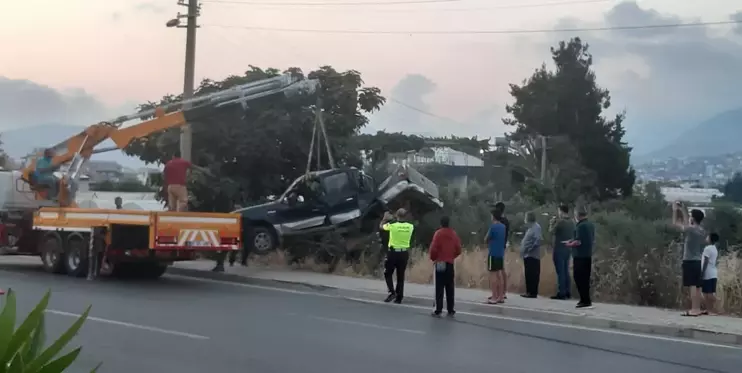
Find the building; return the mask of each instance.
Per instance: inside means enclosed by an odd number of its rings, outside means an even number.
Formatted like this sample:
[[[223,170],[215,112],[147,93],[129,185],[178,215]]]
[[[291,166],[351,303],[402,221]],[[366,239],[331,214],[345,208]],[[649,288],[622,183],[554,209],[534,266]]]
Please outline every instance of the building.
[[[484,160],[448,147],[434,147],[432,148],[424,148],[417,152],[390,153],[387,159],[389,163],[396,164],[400,164],[404,162],[413,167],[418,168],[422,166],[437,166],[441,168],[450,185],[458,188],[463,191],[467,189],[471,168],[484,168]]]

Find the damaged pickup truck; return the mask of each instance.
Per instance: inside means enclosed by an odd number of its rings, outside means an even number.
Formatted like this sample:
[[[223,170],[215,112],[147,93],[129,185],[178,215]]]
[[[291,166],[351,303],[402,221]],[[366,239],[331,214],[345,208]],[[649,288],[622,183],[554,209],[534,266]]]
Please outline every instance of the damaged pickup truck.
[[[240,209],[234,212],[242,214],[243,234],[243,243],[247,252],[260,255],[268,253],[279,247],[298,246],[304,247],[313,246],[322,247],[331,258],[356,257],[369,245],[359,245],[365,238],[374,237],[384,212],[402,207],[406,208],[416,219],[442,208],[438,187],[418,171],[406,165],[395,165],[390,175],[378,186],[372,177],[357,168],[339,168],[311,172],[296,179],[281,196],[272,202]]]

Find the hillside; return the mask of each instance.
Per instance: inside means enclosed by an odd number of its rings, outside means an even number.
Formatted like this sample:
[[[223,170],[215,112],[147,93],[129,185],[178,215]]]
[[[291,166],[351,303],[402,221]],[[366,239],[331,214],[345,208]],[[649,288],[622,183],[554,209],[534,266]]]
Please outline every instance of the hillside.
[[[664,159],[674,157],[696,157],[715,156],[742,151],[742,107],[719,114],[682,133],[677,139],[661,149],[640,158],[647,159]]]
[[[35,148],[39,148],[51,146],[56,144],[84,129],[84,127],[76,126],[49,124],[10,130],[3,132],[0,136],[3,150],[11,157],[17,160],[31,152]],[[144,167],[145,164],[136,158],[126,156],[123,152],[108,152],[94,155],[96,160],[114,161],[125,167],[134,168]],[[104,142],[101,146],[112,146],[113,142]]]

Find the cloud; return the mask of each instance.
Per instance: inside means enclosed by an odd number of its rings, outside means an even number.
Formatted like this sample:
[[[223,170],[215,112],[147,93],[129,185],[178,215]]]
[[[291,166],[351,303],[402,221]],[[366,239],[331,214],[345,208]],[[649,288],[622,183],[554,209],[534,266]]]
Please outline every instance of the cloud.
[[[134,10],[138,12],[149,12],[157,14],[165,13],[166,8],[152,1],[148,2],[144,2],[138,3],[134,6]]]
[[[738,40],[718,32],[723,26],[714,28],[700,26],[676,28],[651,28],[636,30],[616,30],[601,32],[581,32],[574,35],[555,34],[535,45],[542,51],[543,60],[549,62],[548,47],[572,36],[578,36],[590,45],[599,84],[611,91],[614,111],[625,109],[627,113],[627,138],[637,154],[646,153],[661,147],[684,131],[719,113],[742,106],[738,99],[738,87],[742,86],[742,76],[736,72],[742,64],[742,46]],[[572,18],[560,20],[555,28],[570,27],[621,26],[658,25],[696,22],[700,20],[684,18],[639,6],[636,2],[626,1],[616,5],[606,12],[598,23],[589,23]],[[732,19],[742,19],[742,12],[731,15]]]
[[[33,126],[45,124],[63,124],[86,125],[108,119],[109,112],[105,105],[96,98],[82,90],[78,89],[62,92],[43,85],[26,80],[16,80],[0,77],[0,130]]]

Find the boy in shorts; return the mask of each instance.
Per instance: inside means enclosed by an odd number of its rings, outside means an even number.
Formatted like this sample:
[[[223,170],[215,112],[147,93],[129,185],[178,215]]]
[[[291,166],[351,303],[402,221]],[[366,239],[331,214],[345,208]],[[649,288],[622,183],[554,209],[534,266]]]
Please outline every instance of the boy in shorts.
[[[706,310],[701,313],[705,315],[716,315],[718,314],[715,307],[716,299],[715,295],[717,283],[717,261],[718,255],[717,244],[719,240],[719,235],[716,233],[710,233],[706,239],[708,245],[703,249],[702,268],[702,272],[703,276],[701,289],[703,294],[704,303]]]
[[[506,292],[504,274],[504,256],[506,236],[506,230],[505,226],[502,222],[502,212],[496,210],[492,212],[493,222],[490,227],[485,238],[485,242],[488,246],[488,253],[487,268],[489,272],[489,279],[492,295],[488,298],[487,303],[492,304],[504,303],[505,294]]]

